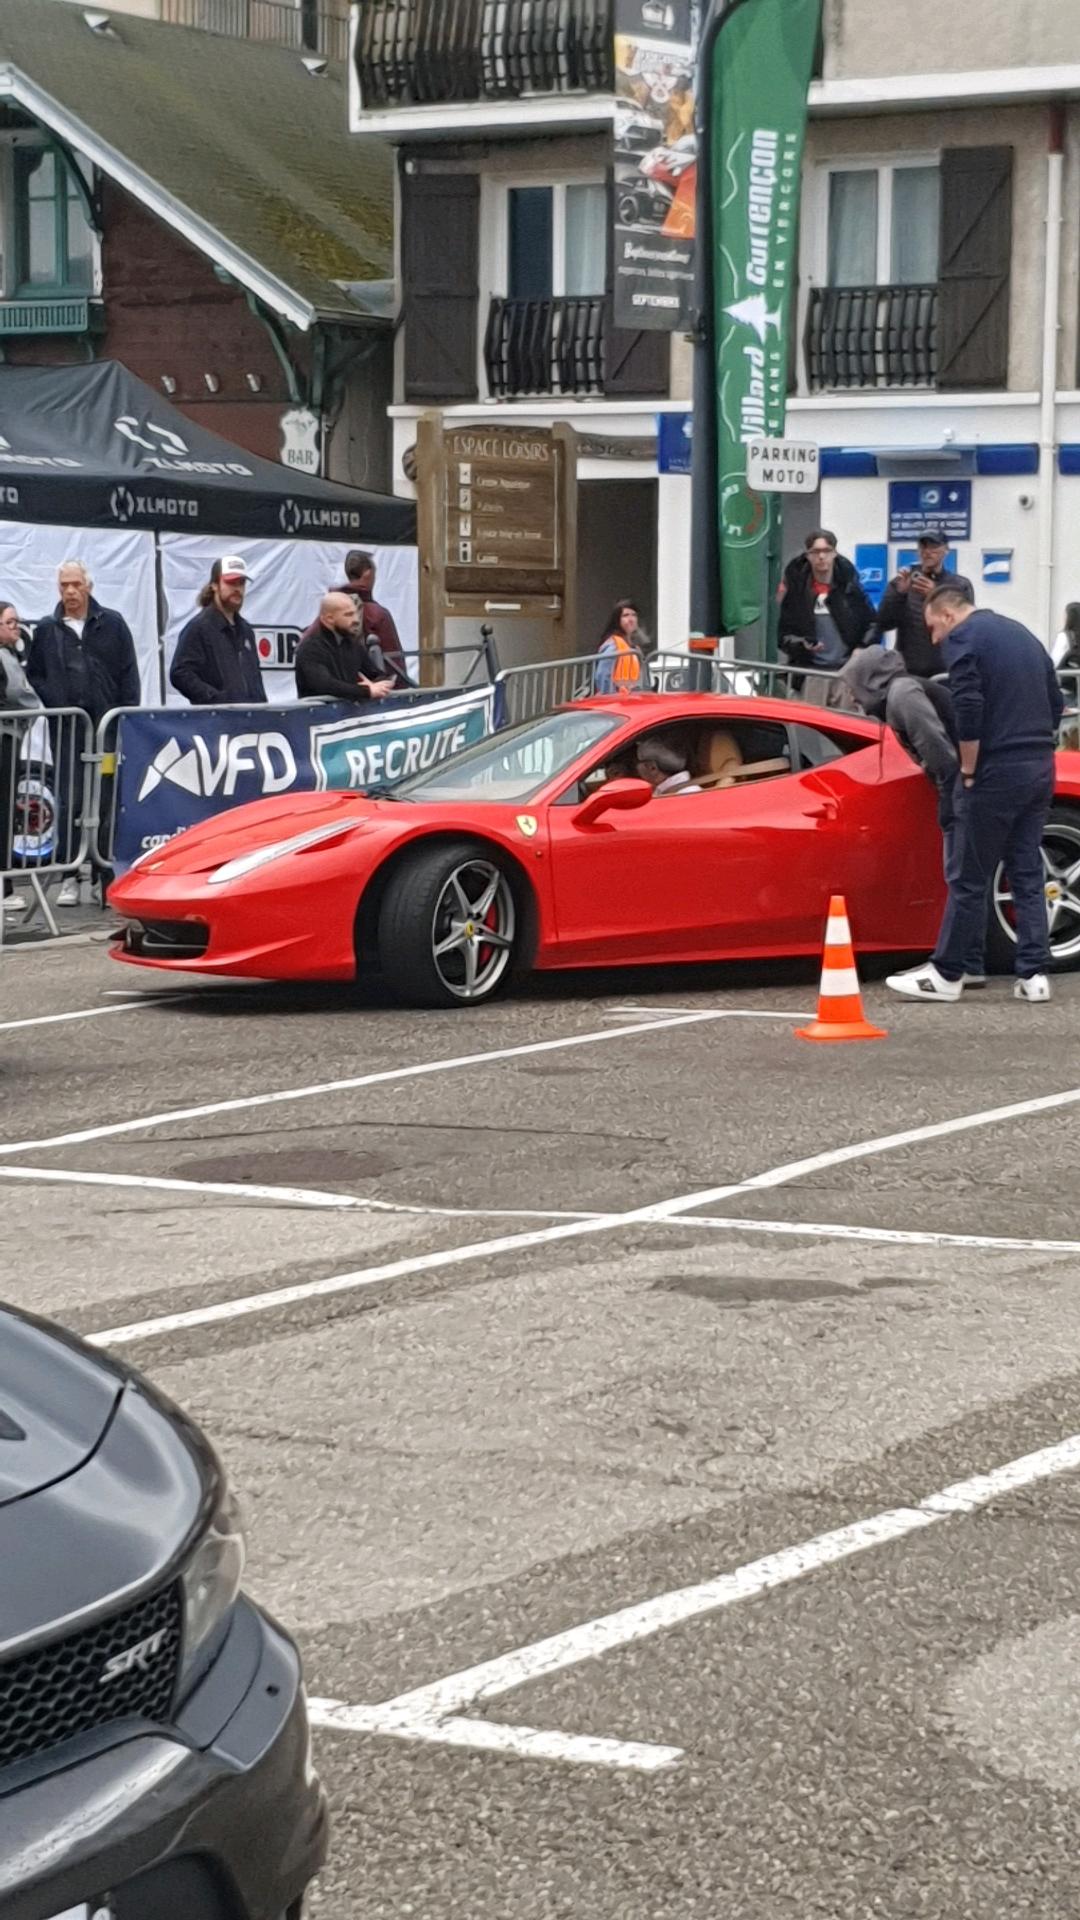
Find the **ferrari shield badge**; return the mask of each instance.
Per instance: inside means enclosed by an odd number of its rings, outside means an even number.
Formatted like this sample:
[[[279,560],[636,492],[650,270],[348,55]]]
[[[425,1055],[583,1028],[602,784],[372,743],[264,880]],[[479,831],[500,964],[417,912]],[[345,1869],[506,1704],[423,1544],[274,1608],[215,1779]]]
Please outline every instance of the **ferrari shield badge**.
[[[516,823],[523,836],[529,839],[534,838],[538,830],[538,821],[534,816],[523,814],[516,817]]]

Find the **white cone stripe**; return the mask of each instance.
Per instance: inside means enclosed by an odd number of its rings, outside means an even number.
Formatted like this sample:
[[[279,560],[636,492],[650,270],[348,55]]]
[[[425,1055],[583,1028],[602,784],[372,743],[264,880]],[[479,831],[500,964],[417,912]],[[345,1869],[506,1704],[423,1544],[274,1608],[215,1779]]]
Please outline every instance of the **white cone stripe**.
[[[823,998],[851,997],[859,995],[860,989],[857,971],[853,968],[827,968],[822,971],[820,992]]]
[[[846,916],[830,917],[827,926],[825,940],[825,947],[850,946],[851,942],[850,928]]]

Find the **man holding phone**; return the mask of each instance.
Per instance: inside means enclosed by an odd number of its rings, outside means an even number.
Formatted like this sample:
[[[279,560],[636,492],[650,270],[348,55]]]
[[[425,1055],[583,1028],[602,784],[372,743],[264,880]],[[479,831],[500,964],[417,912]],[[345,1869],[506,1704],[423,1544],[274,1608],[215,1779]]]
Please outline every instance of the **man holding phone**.
[[[963,593],[973,606],[975,598],[973,586],[965,577],[945,571],[949,539],[939,527],[928,527],[918,539],[919,560],[916,568],[903,568],[887,589],[878,611],[877,626],[881,635],[895,630],[897,635],[896,647],[910,675],[928,679],[942,672],[942,662],[936,651],[925,618],[926,604],[930,594],[944,583]]]

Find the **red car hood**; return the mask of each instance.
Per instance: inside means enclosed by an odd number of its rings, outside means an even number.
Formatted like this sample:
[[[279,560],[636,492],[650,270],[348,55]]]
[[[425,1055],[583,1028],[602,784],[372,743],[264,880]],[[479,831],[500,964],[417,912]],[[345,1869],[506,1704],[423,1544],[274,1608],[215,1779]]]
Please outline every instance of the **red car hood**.
[[[394,807],[345,791],[302,793],[258,801],[224,812],[210,820],[187,829],[145,857],[130,872],[151,873],[156,877],[199,873],[276,842],[319,827],[393,813]]]

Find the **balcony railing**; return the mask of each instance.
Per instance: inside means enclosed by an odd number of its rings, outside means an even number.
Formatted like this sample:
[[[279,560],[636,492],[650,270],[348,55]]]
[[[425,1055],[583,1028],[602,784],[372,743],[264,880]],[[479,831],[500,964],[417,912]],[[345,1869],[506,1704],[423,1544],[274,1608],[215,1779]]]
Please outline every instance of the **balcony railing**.
[[[359,0],[356,63],[364,110],[458,102],[506,102],[529,95],[613,92],[614,0]]]
[[[938,289],[936,285],[816,288],[811,291],[804,340],[808,384],[811,391],[843,389],[890,389],[936,385]]]
[[[0,338],[69,334],[85,334],[100,330],[103,323],[103,309],[100,302],[84,294],[58,295],[14,299],[0,303]]]
[[[491,398],[537,395],[601,395],[604,391],[605,300],[603,296],[569,296],[558,298],[527,300],[492,298],[483,349]]]
[[[200,29],[232,38],[272,43],[341,63],[348,59],[349,24],[346,12],[327,10],[307,0],[292,5],[289,0],[161,0],[161,18],[168,23]]]

